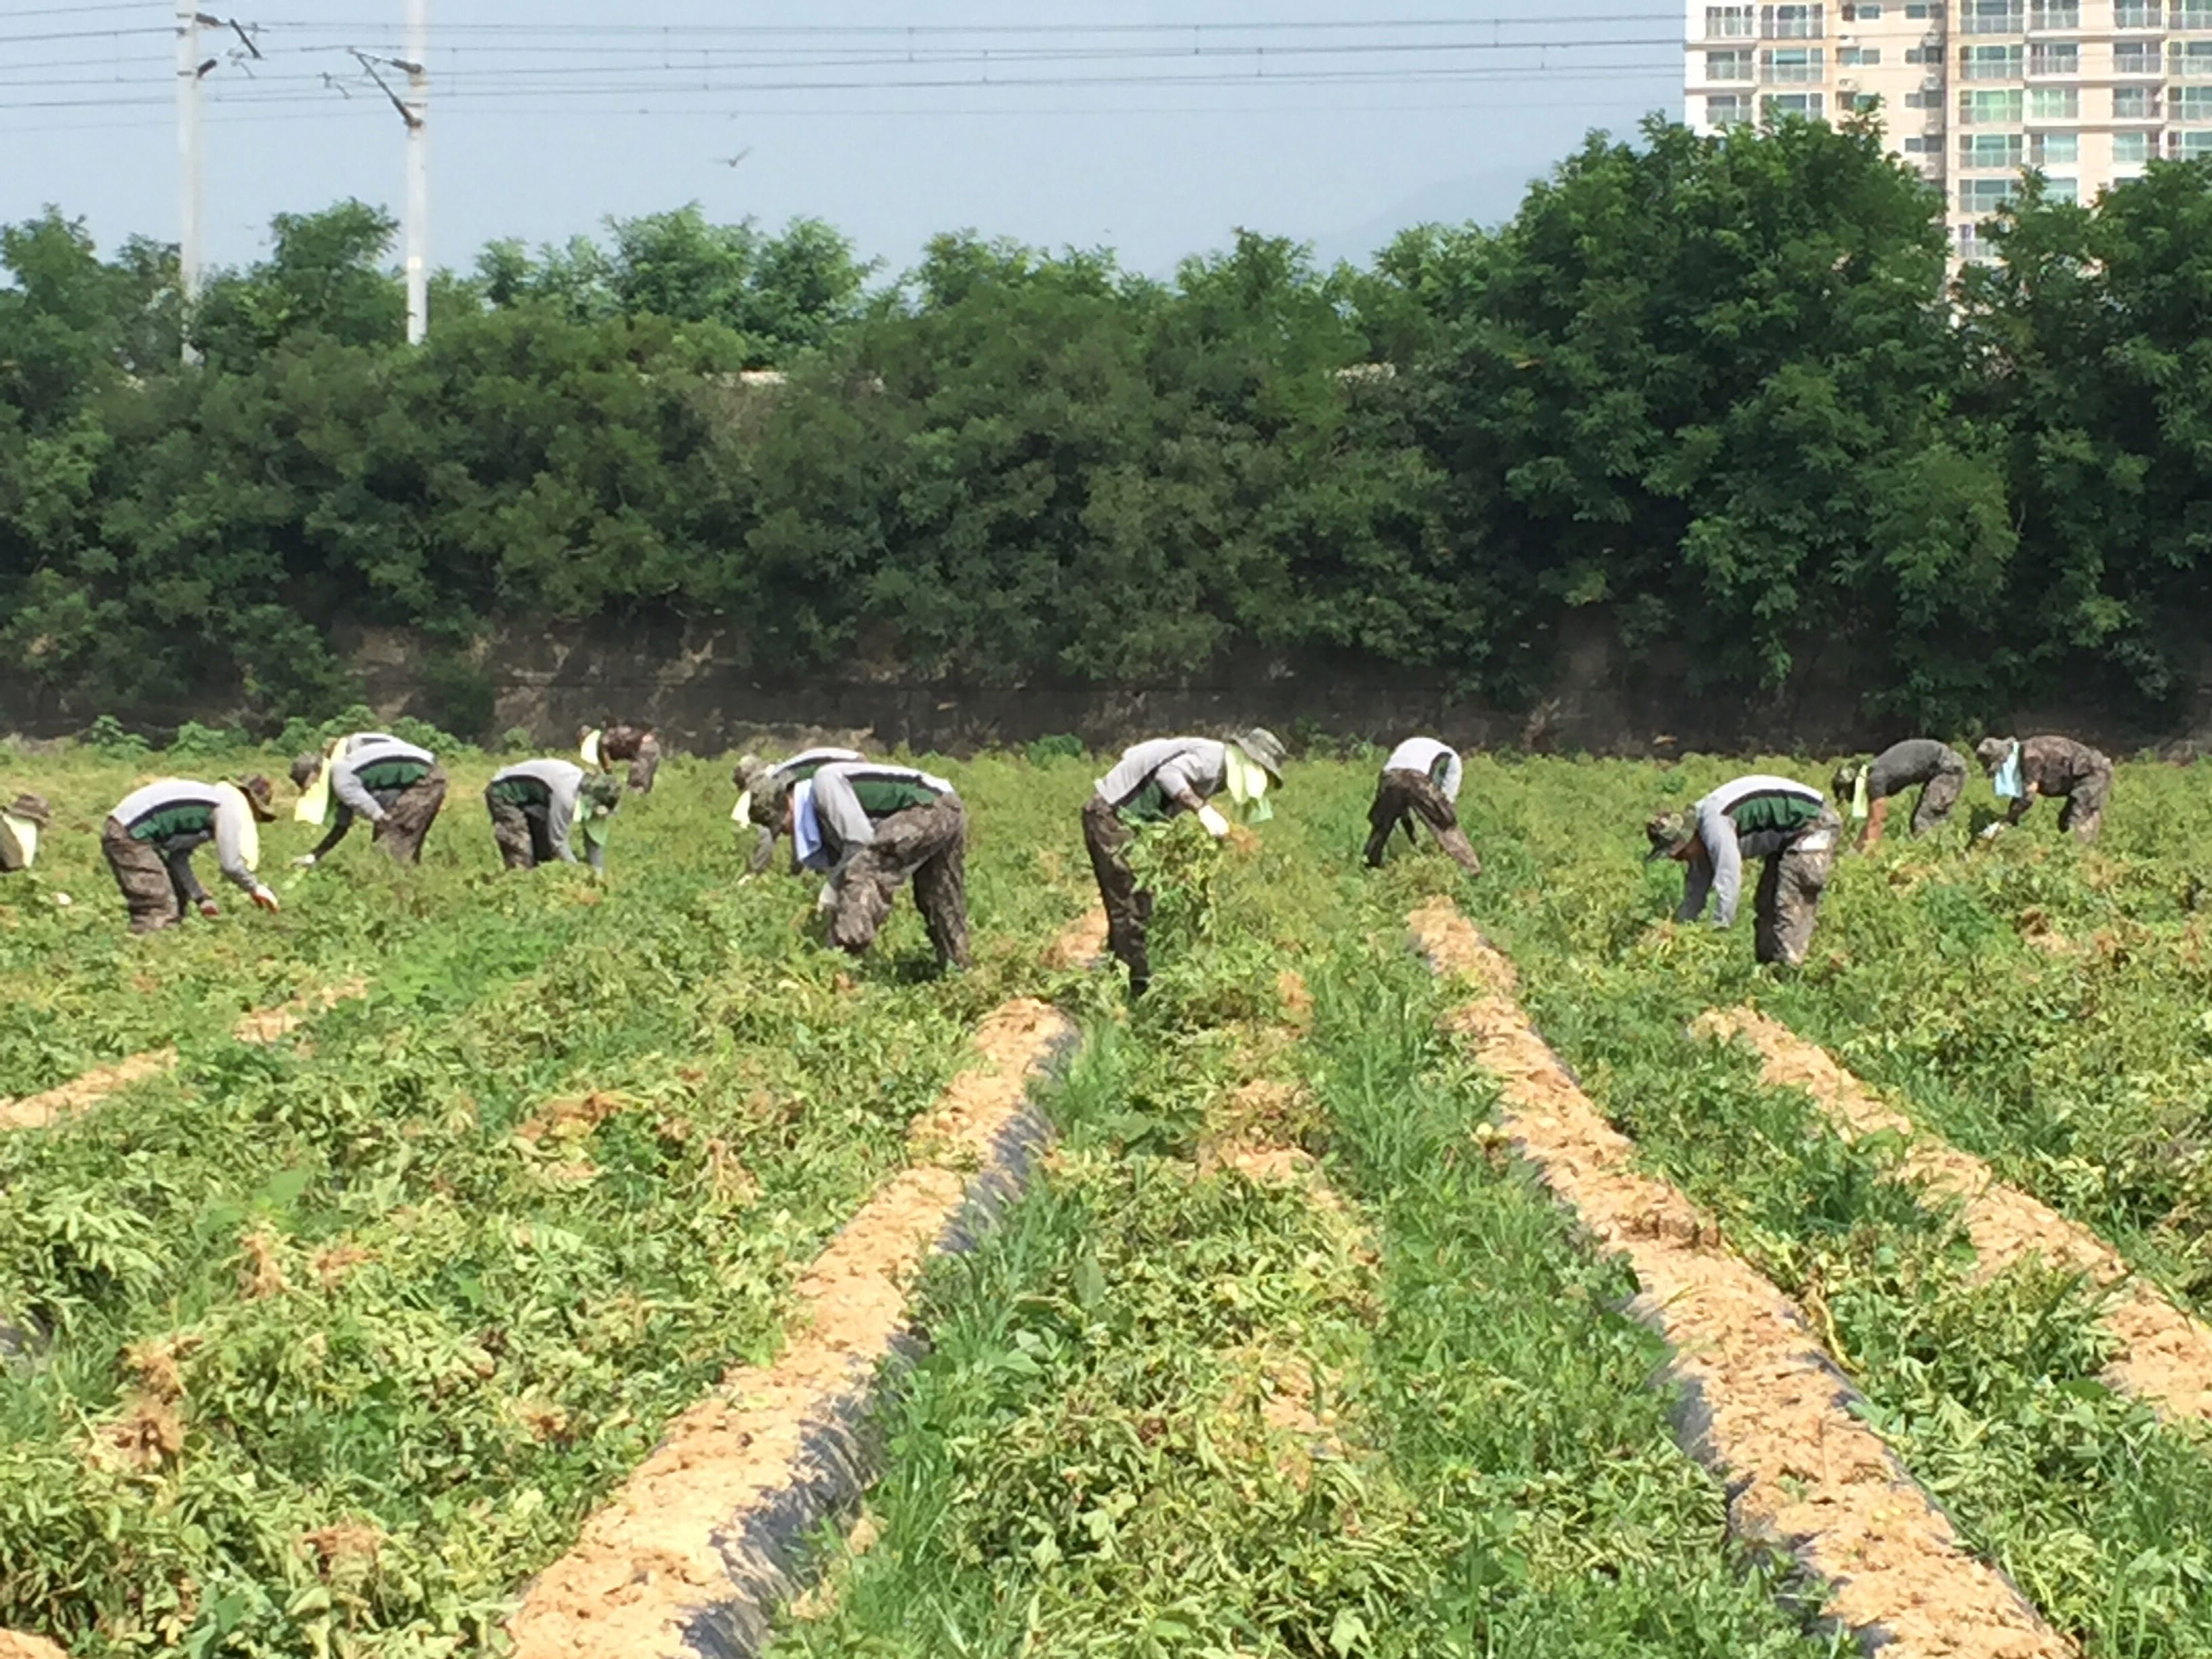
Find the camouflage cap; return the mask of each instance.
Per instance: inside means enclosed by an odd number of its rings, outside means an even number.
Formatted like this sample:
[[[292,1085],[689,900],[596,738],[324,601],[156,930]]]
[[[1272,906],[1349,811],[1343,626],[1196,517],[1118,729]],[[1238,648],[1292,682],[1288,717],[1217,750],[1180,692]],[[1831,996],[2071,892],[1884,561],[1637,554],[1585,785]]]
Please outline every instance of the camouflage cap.
[[[603,773],[586,776],[580,786],[580,792],[581,798],[595,805],[611,811],[620,804],[623,791],[622,781],[610,774]]]
[[[1694,813],[1686,809],[1656,814],[1647,822],[1646,833],[1651,848],[1647,855],[1647,862],[1674,856],[1693,840],[1696,831]]]
[[[1868,763],[1861,759],[1839,763],[1832,777],[1832,793],[1839,803],[1847,803],[1854,794],[1860,779],[1866,770]]]
[[[50,805],[43,796],[27,792],[19,794],[5,810],[9,815],[32,823],[41,830],[49,827],[51,821]]]
[[[2015,741],[2008,737],[1990,737],[1984,739],[1977,744],[1975,754],[1985,768],[1994,769],[2003,762]]]
[[[757,755],[749,752],[740,756],[733,769],[732,782],[739,790],[750,790],[761,773],[767,769],[767,763]]]
[[[308,787],[323,766],[322,757],[317,753],[303,752],[295,757],[290,763],[289,776],[295,787],[304,791]]]

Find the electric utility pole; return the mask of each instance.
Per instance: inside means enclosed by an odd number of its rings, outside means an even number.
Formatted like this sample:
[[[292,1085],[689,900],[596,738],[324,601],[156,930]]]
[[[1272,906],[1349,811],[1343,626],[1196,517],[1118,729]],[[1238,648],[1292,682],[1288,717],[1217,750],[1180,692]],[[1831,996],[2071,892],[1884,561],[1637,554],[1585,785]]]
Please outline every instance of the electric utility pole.
[[[187,313],[199,299],[203,260],[202,233],[201,82],[216,61],[201,58],[200,28],[203,21],[193,0],[176,0],[177,112],[179,166],[179,273],[182,293]],[[198,357],[187,337],[182,351],[185,362],[191,364]]]
[[[403,234],[407,303],[406,339],[410,345],[420,345],[426,337],[428,313],[429,185],[427,127],[429,91],[427,64],[428,0],[407,0],[406,58],[379,58],[356,48],[350,49],[365,72],[397,110],[406,129],[406,185]],[[379,65],[405,72],[409,89],[404,98],[385,80]]]
[[[429,92],[428,71],[428,0],[407,0],[406,70],[409,79],[409,95],[402,112],[407,125],[407,180],[404,241],[407,297],[407,341],[410,345],[421,345],[427,334],[429,242],[429,180],[427,125]]]

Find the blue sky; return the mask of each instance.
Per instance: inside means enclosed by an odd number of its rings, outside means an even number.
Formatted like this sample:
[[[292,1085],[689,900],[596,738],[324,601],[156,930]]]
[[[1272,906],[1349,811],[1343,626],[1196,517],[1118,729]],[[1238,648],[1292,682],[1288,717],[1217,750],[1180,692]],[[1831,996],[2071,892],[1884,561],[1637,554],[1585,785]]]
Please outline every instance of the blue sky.
[[[1165,273],[1180,256],[1222,246],[1237,226],[1315,242],[1324,258],[1362,255],[1412,222],[1502,217],[1523,186],[1596,127],[1625,133],[1648,111],[1680,106],[1680,9],[1644,0],[1486,0],[1474,5],[1340,0],[1146,0],[1043,6],[987,0],[896,6],[872,0],[758,0],[743,8],[702,0],[432,0],[434,249],[439,264],[465,266],[490,238],[562,240],[605,220],[698,201],[717,218],[824,217],[896,270],[937,230],[970,228],[1050,246],[1110,245],[1132,268]],[[246,64],[237,40],[210,31],[206,193],[210,258],[228,264],[258,255],[273,212],[313,209],[349,194],[397,208],[402,178],[402,124],[346,50],[398,57],[404,0],[205,0],[210,12],[253,26],[263,58]],[[0,216],[16,221],[55,202],[109,246],[132,232],[174,238],[177,185],[170,0],[0,0]]]

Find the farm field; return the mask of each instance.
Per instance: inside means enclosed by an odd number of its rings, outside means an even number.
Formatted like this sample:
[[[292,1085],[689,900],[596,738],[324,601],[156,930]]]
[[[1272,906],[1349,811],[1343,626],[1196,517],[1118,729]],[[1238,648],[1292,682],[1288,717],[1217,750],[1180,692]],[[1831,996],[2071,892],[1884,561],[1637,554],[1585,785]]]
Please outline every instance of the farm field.
[[[1038,1101],[1059,1136],[1034,1181],[972,1251],[937,1261],[914,1290],[928,1348],[880,1408],[884,1470],[850,1531],[817,1534],[821,1583],[776,1613],[776,1654],[1817,1654],[1851,1650],[1789,1556],[1731,1527],[1728,1485],[1682,1445],[1663,1336],[1629,1306],[1636,1276],[1541,1186],[1462,1011],[1471,993],[1412,949],[1407,916],[1445,900],[1511,960],[1518,1002],[1634,1160],[1706,1218],[1694,1246],[1771,1281],[1856,1390],[1855,1410],[1951,1521],[1963,1566],[2014,1587],[2058,1652],[2212,1654],[2212,1462],[2185,1364],[2130,1370],[2119,1304],[2147,1296],[2183,1331],[2212,1310],[2212,796],[2201,769],[2124,765],[2097,847],[2060,839],[2051,811],[1972,852],[1965,829],[1840,860],[1808,968],[1784,978],[1752,966],[1748,915],[1729,934],[1669,922],[1680,871],[1641,863],[1643,819],[1748,766],[1470,759],[1461,811],[1486,867],[1475,879],[1430,853],[1358,866],[1375,760],[1301,761],[1255,845],[1220,855],[1189,825],[1158,840],[1154,989],[1140,1006],[1057,944],[1095,901],[1076,821],[1095,758],[934,760],[969,802],[975,969],[939,981],[909,905],[857,965],[809,937],[814,885],[776,873],[742,884],[726,763],[678,758],[615,819],[607,876],[498,873],[479,795],[492,759],[448,757],[453,787],[421,870],[393,871],[359,833],[318,870],[283,870],[312,832],[285,823],[264,832],[284,913],[246,913],[133,942],[96,849],[101,814],[158,762],[77,752],[7,762],[58,805],[35,882],[0,887],[0,1103],[154,1054],[112,1094],[0,1136],[0,1319],[27,1352],[0,1367],[0,1628],[54,1638],[70,1654],[426,1655],[502,1650],[515,1610],[689,1406],[805,1340],[811,1262],[916,1153],[908,1131],[969,1063],[974,1032],[1012,998],[1057,1001],[1081,1036]],[[1912,1128],[1855,1132],[1711,1017],[1747,1008],[1833,1057]],[[2047,1215],[2051,1253],[1991,1260],[1969,1203],[1925,1179],[1927,1146],[1969,1153]],[[2077,1272],[2057,1240],[2069,1226],[2139,1277]],[[1821,780],[1826,764],[1776,759],[1758,767]]]

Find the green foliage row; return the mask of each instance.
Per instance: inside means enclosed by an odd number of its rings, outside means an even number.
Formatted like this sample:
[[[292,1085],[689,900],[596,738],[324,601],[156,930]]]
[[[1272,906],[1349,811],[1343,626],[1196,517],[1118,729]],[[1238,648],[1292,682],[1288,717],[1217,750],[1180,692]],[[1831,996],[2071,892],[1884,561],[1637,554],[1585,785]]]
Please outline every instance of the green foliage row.
[[[425,712],[475,741],[489,736],[493,682],[481,642],[500,620],[715,619],[780,672],[878,669],[955,684],[1146,685],[1281,658],[1419,672],[1449,688],[1527,702],[1550,681],[1563,631],[1589,618],[1696,695],[1767,696],[1810,678],[1856,683],[1871,717],[1951,725],[2060,694],[2155,717],[2188,691],[2212,594],[2203,239],[2212,227],[2212,165],[2159,163],[2093,208],[2027,199],[1997,232],[2000,264],[1951,289],[1936,196],[1868,131],[1795,123],[1706,139],[1655,121],[1635,143],[1592,138],[1500,226],[1412,231],[1363,267],[1318,271],[1296,245],[1251,234],[1159,281],[1120,270],[1110,255],[940,237],[915,269],[883,287],[827,227],[714,226],[692,207],[535,254],[504,243],[439,286],[430,345],[401,349],[387,218],[358,203],[278,220],[270,257],[224,277],[184,317],[167,251],[137,241],[107,260],[58,211],[0,235],[0,640],[13,673],[94,708],[224,707],[266,730],[288,713],[331,714],[356,695],[333,625],[406,625],[429,637]]]

